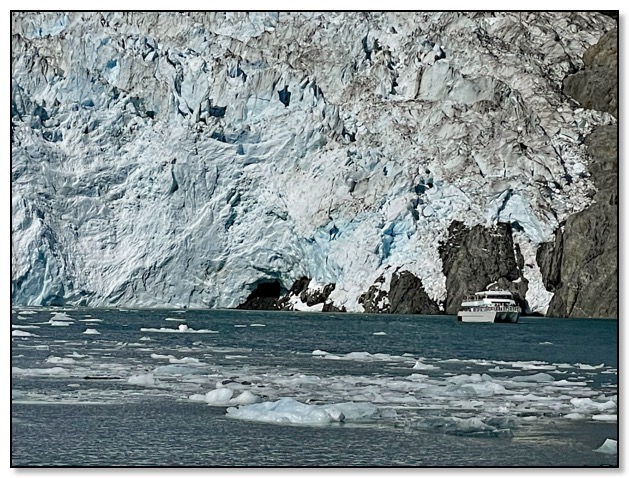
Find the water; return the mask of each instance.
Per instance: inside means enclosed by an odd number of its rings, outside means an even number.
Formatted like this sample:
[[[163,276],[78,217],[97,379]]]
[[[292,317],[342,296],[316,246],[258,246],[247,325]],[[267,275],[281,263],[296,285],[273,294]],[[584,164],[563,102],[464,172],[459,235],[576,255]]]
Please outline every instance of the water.
[[[617,440],[617,322],[609,320],[524,318],[517,324],[467,324],[445,317],[234,311],[109,310],[15,310],[12,316],[12,466],[618,466],[617,456],[595,452],[607,438]],[[268,403],[286,396],[311,405],[350,402],[373,403],[379,412],[373,416],[320,426],[302,426],[231,419],[225,406],[208,406],[203,396],[218,385],[233,390],[233,398],[246,390]],[[84,334],[92,328],[100,334]]]

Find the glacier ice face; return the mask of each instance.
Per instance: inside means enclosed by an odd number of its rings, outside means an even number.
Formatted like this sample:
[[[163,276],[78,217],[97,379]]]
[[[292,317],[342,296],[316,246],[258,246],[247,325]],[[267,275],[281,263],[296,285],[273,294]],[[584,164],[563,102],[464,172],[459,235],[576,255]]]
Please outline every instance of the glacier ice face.
[[[596,126],[615,122],[609,114],[580,109],[561,93],[561,80],[581,65],[583,52],[612,26],[613,20],[595,13],[272,13],[12,13],[12,299],[22,305],[66,304],[145,306],[236,307],[261,282],[278,280],[285,291],[301,276],[337,285],[329,299],[350,311],[362,311],[358,298],[383,274],[387,282],[398,266],[418,276],[432,300],[445,300],[445,279],[437,247],[452,219],[471,225],[510,222],[521,230],[524,257],[536,279],[535,245],[550,238],[560,221],[587,206],[593,186],[586,175],[588,160],[582,138]],[[550,301],[539,278],[530,283],[531,300],[543,311]]]

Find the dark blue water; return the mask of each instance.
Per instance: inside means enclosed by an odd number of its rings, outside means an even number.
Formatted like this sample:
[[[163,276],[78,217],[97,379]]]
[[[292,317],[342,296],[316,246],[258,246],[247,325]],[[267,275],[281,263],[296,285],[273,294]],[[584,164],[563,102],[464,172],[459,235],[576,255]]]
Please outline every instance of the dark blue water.
[[[617,391],[617,322],[605,320],[524,318],[517,324],[466,324],[449,317],[249,312],[245,311],[67,310],[69,326],[50,325],[51,311],[12,315],[12,323],[35,336],[12,338],[12,466],[570,466],[617,466],[617,456],[594,452],[607,439],[617,439],[614,402]],[[370,402],[389,413],[373,419],[312,427],[243,421],[227,417],[225,406],[212,406],[189,398],[215,389],[217,383],[234,389],[234,396],[246,389],[267,402],[288,396],[304,403]],[[497,419],[508,419],[511,436],[506,438],[449,426],[425,426],[439,420]],[[179,323],[186,323],[187,332],[177,332]],[[84,334],[89,327],[100,334]]]

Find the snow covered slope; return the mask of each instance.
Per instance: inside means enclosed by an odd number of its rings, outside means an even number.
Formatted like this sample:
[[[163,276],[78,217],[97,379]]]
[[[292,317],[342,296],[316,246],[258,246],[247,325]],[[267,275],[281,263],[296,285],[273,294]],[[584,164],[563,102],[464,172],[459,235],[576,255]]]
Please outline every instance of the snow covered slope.
[[[383,274],[388,281],[398,265],[420,278],[430,298],[443,303],[447,289],[437,245],[454,219],[469,225],[511,222],[529,272],[527,298],[533,310],[545,312],[552,295],[546,292],[534,257],[539,243],[550,240],[559,223],[587,206],[594,191],[583,139],[595,126],[616,123],[610,114],[583,109],[561,92],[562,80],[581,66],[583,53],[616,23],[598,13],[292,13],[14,13],[12,16],[12,295],[14,304],[65,304],[147,306],[235,307],[260,283],[277,279],[285,291],[301,276],[337,285],[329,298],[352,312],[363,310],[357,299]]]

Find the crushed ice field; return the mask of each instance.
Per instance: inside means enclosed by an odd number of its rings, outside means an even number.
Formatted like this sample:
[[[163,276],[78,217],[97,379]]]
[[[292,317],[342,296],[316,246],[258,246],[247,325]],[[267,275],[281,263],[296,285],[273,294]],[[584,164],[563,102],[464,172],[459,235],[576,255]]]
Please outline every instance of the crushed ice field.
[[[17,405],[127,405],[157,401],[208,407],[232,423],[244,421],[271,424],[277,427],[351,427],[393,430],[397,433],[459,436],[492,441],[525,438],[541,429],[607,424],[610,431],[617,427],[617,369],[614,361],[615,343],[597,343],[589,327],[602,327],[615,339],[615,323],[596,321],[561,322],[550,319],[525,319],[519,324],[462,324],[449,317],[387,319],[382,317],[225,311],[220,312],[67,310],[57,311],[19,309],[12,314],[12,404]],[[615,464],[618,434],[600,437],[600,446],[590,448],[606,464]],[[591,360],[583,352],[573,353],[581,326],[584,344],[590,342]],[[560,333],[562,326],[574,329],[563,338]],[[608,347],[610,352],[602,358],[593,356]]]

